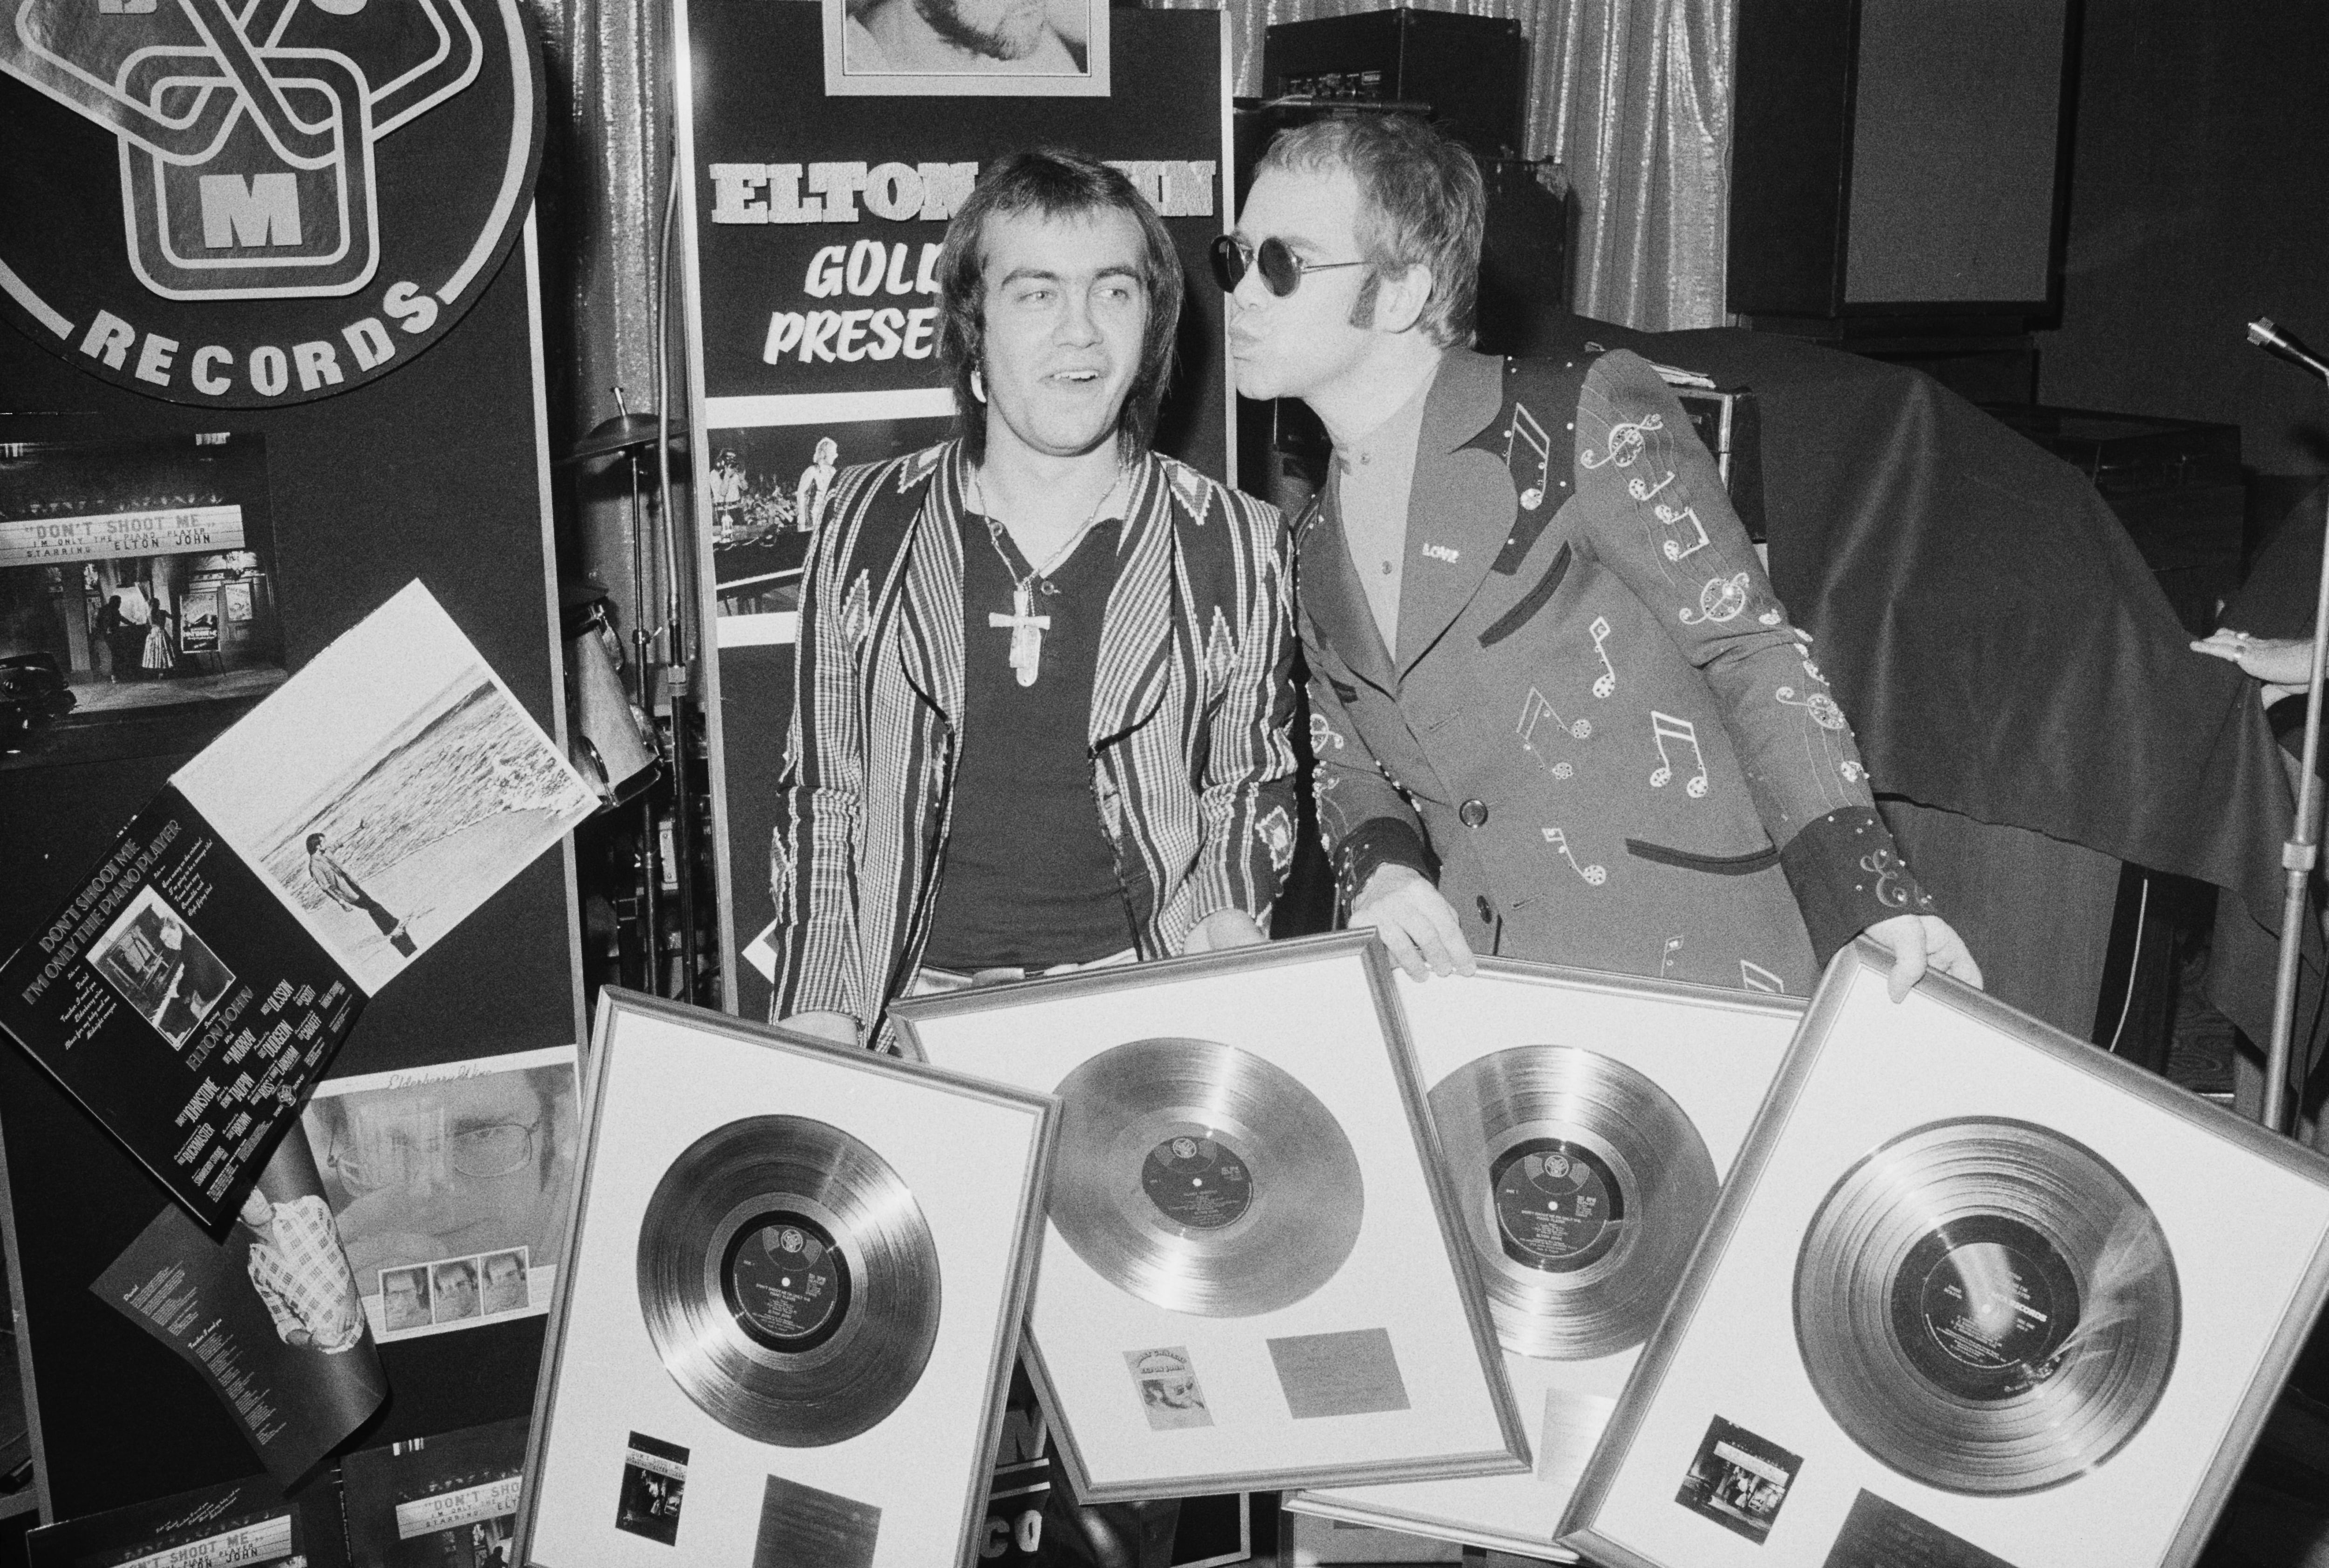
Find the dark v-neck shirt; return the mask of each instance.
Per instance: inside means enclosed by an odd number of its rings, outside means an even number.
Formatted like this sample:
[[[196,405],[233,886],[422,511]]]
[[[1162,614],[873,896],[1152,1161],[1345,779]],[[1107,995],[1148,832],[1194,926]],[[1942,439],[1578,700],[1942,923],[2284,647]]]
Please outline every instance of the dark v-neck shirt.
[[[1022,687],[1011,661],[1012,628],[989,625],[989,615],[1012,613],[1014,577],[995,547],[987,519],[966,510],[962,521],[965,622],[965,708],[954,786],[953,817],[923,961],[937,968],[966,972],[1004,965],[1036,968],[1108,957],[1135,945],[1135,929],[1098,812],[1088,734],[1105,607],[1120,572],[1121,521],[1108,520],[1093,526],[1066,560],[1033,584],[1032,613],[1047,617],[1036,683]],[[1006,536],[1004,542],[1017,571],[1027,565]]]

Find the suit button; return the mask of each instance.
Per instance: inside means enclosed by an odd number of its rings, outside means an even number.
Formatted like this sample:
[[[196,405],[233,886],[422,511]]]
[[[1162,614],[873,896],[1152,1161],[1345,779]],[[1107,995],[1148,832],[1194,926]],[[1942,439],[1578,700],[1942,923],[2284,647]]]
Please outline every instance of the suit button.
[[[1459,820],[1466,827],[1476,828],[1485,825],[1489,817],[1489,809],[1484,802],[1476,798],[1466,800],[1460,807],[1458,812]]]
[[[1479,916],[1484,923],[1493,923],[1493,911],[1488,900],[1483,895],[1476,898],[1476,909]]]

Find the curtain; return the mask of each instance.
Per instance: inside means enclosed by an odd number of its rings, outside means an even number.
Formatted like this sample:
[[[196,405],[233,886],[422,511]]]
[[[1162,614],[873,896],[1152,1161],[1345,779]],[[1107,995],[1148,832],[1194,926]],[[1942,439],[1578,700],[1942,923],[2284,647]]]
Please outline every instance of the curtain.
[[[1724,272],[1735,0],[1437,0],[1426,8],[1519,19],[1531,52],[1523,154],[1563,164],[1579,209],[1578,250],[1572,260],[1571,304],[1579,313],[1651,332],[1725,325]],[[1235,93],[1259,97],[1264,30],[1276,24],[1384,8],[1378,0],[1231,0]],[[1159,7],[1215,9],[1219,0],[1148,0]]]

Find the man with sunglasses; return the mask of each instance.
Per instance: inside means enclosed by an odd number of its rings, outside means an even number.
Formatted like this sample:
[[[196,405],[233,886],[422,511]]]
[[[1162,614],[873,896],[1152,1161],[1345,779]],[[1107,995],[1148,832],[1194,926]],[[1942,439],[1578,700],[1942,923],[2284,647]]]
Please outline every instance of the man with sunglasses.
[[[1216,242],[1215,269],[1231,300],[1232,362],[1242,395],[1304,399],[1334,439],[1334,468],[1311,515],[1297,526],[1299,626],[1309,666],[1317,812],[1352,925],[1372,926],[1411,976],[1471,971],[1476,951],[1798,996],[1826,959],[1864,930],[1892,950],[1896,1000],[1931,966],[1977,985],[1979,969],[1910,874],[1875,812],[1865,769],[1810,642],[1787,618],[1703,449],[1653,366],[1627,352],[1507,361],[1470,351],[1485,199],[1466,149],[1405,116],[1358,116],[1317,121],[1280,136],[1259,165],[1235,235]]]

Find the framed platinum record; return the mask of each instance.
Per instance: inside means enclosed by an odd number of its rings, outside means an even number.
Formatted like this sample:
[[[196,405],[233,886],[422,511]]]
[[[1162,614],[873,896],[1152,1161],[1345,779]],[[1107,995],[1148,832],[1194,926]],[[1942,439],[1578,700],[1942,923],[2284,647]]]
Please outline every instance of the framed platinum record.
[[[1802,999],[1486,959],[1474,976],[1394,981],[1471,1244],[1477,1254],[1504,1364],[1533,1449],[1531,1473],[1302,1491],[1286,1498],[1290,1510],[1544,1559],[1568,1560],[1556,1527],[1644,1345],[1662,1318],[1805,1012]]]
[[[1527,1448],[1502,1369],[1474,1252],[1465,1237],[1379,946],[1356,932],[910,1000],[893,1008],[912,1046],[947,1069],[987,1074],[1061,1100],[1061,1136],[1031,1326],[1031,1365],[1077,1493],[1097,1500],[1523,1471]]]
[[[1890,956],[1864,940],[1833,961],[1664,1322],[1643,1353],[1561,1527],[1566,1545],[1612,1568],[1876,1568],[1907,1561],[1975,1568],[2036,1568],[2073,1560],[2123,1568],[2181,1568],[2195,1560],[2329,1288],[2329,1162],[1956,982],[1929,975],[1897,1006],[1886,997]]]
[[[551,1568],[716,1562],[767,1567],[918,1568],[978,1562],[988,1480],[1035,1252],[1055,1111],[1045,1097],[870,1053],[844,1051],[693,1008],[609,988],[600,998],[586,1086],[585,1143],[566,1272],[558,1280],[536,1398],[519,1536],[522,1560]]]

